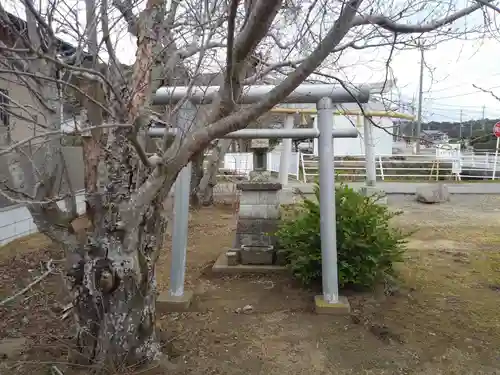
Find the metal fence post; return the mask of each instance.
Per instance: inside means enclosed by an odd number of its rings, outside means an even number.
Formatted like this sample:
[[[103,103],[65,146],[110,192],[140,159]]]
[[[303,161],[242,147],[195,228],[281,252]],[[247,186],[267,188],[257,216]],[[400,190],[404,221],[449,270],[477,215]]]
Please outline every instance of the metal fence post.
[[[365,152],[366,186],[375,186],[376,182],[376,171],[375,148],[373,136],[373,128],[370,117],[364,116],[364,144]]]
[[[318,138],[314,138],[313,141],[313,154],[316,158],[319,154],[319,140]],[[314,129],[318,129],[318,116],[316,115],[313,119],[313,127]]]
[[[279,178],[281,184],[284,187],[288,185],[290,163],[292,148],[292,138],[287,138],[282,140],[283,146],[280,157]],[[287,115],[284,124],[284,129],[292,129],[294,126],[294,115]]]
[[[180,297],[184,295],[184,287],[188,230],[189,208],[190,185],[191,177],[191,163],[190,163],[182,169],[177,178],[174,190],[174,214],[172,240],[171,268],[169,294],[176,297]],[[196,109],[193,104],[187,101],[179,111],[177,118],[177,127],[182,131],[187,131],[193,124],[196,114]]]
[[[336,228],[334,162],[333,141],[332,137],[333,133],[333,111],[332,100],[328,97],[324,97],[317,102],[318,115],[317,119],[319,131],[319,172],[320,194],[320,225],[321,237],[322,271],[323,296],[325,303],[337,303],[339,298],[338,287]]]

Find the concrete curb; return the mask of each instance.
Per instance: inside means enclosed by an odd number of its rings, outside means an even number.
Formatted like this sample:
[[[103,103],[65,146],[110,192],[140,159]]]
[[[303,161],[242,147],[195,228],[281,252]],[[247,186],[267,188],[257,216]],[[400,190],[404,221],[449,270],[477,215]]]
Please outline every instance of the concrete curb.
[[[500,194],[500,183],[451,183],[443,182],[447,186],[450,194],[466,194],[487,195]],[[424,183],[396,182],[378,182],[375,188],[385,191],[386,194],[403,194],[401,195],[415,194],[418,186],[429,184],[433,185],[435,182]],[[283,191],[286,193],[292,194],[294,189],[299,189],[305,194],[312,194],[313,192],[314,184],[307,183],[309,184],[291,184]],[[364,183],[358,182],[348,183],[346,184],[355,189],[359,189],[364,187]]]
[[[228,261],[226,253],[228,251],[223,251],[219,256],[215,262],[212,268],[212,272],[215,274],[229,275],[240,274],[263,274],[261,273],[270,274],[268,273],[277,274],[281,274],[289,272],[286,267],[277,265],[245,265],[241,264],[235,265],[228,265]]]
[[[186,290],[182,296],[173,296],[168,292],[163,292],[157,297],[156,304],[156,309],[159,314],[163,314],[173,312],[179,312],[190,311],[191,303],[193,299],[193,292]]]

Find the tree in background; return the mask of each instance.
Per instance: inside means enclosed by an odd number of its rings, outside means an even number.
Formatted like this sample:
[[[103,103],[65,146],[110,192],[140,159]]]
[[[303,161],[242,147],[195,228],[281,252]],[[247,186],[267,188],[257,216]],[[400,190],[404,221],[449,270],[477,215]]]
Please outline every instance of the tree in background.
[[[388,45],[398,49],[413,41],[412,34],[449,37],[464,31],[465,23],[459,20],[482,8],[486,0],[456,10],[455,2],[424,5],[416,1],[394,2],[354,0],[334,2],[327,1],[269,0],[238,1],[234,0],[182,0],[178,1],[150,0],[137,4],[127,0],[86,0],[84,4],[76,0],[58,0],[37,4],[29,0],[13,2],[13,12],[26,21],[22,22],[2,8],[0,14],[8,38],[0,43],[2,81],[10,80],[24,89],[24,97],[9,96],[9,105],[3,108],[11,114],[10,133],[20,124],[29,123],[35,134],[23,140],[8,139],[0,154],[8,158],[11,182],[2,182],[2,193],[17,201],[25,202],[39,230],[62,246],[66,255],[66,282],[72,301],[77,332],[77,348],[85,361],[101,366],[111,364],[114,368],[157,360],[162,357],[155,335],[155,264],[162,248],[166,219],[162,205],[180,170],[199,155],[215,140],[230,132],[242,129],[281,102],[299,85],[324,66],[332,66],[347,51]],[[161,85],[181,85],[193,87],[204,72],[215,68],[222,78],[217,95],[186,132],[177,132],[173,139],[167,135],[155,145],[155,155],[149,155],[147,129],[153,121],[173,129],[179,106],[152,106],[152,94]],[[59,194],[60,181],[68,180],[66,162],[61,146],[61,98],[70,98],[79,114],[75,134],[81,135],[84,165],[83,171],[87,224],[79,225],[74,192]],[[275,71],[282,74],[277,86],[253,105],[239,106],[244,85],[256,84]],[[118,53],[122,28],[132,35],[136,46],[131,66],[120,63]],[[23,162],[27,143],[33,144],[45,161],[40,166]],[[65,198],[67,210],[61,210],[55,202]],[[339,74],[338,80],[349,88],[348,78]],[[61,42],[62,34],[72,47]]]

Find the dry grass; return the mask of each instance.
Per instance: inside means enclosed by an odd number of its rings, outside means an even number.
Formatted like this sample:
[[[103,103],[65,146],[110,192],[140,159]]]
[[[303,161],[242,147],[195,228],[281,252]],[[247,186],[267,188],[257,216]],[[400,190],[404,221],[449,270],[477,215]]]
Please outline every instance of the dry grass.
[[[188,250],[187,287],[196,293],[192,311],[161,316],[158,321],[161,337],[174,361],[182,365],[178,374],[306,374],[406,374],[419,375],[498,374],[500,338],[500,254],[497,249],[500,242],[495,215],[475,206],[458,208],[453,205],[414,207],[403,202],[401,206],[405,213],[395,224],[406,229],[419,229],[411,238],[406,261],[398,267],[402,284],[389,295],[381,290],[370,293],[351,293],[352,317],[317,316],[312,311],[312,296],[319,291],[302,289],[286,276],[216,277],[209,272],[210,265],[223,248],[231,245],[236,221],[232,207],[227,206],[197,211],[191,214]],[[0,309],[0,338],[16,335],[27,337],[30,343],[24,354],[15,360],[18,365],[6,371],[10,374],[46,374],[47,365],[26,366],[31,361],[64,362],[68,347],[61,344],[69,328],[61,325],[53,311],[60,297],[58,280],[56,276],[41,285],[7,309]],[[35,267],[40,260],[60,255],[43,236],[35,235],[0,249],[0,262],[3,278],[0,295],[10,293],[29,278],[26,268]],[[168,288],[169,250],[168,246],[158,265],[160,289]],[[238,313],[245,304],[253,307],[248,313]],[[158,370],[148,374],[164,374]]]
[[[440,329],[451,335],[459,335],[463,333],[464,327],[468,326],[471,333],[493,335],[500,341],[500,317],[498,310],[500,299],[500,253],[497,249],[500,237],[495,228],[469,228],[446,230],[447,237],[455,240],[449,240],[435,237],[442,235],[442,231],[434,231],[430,228],[422,229],[414,235],[409,245],[408,259],[400,269],[405,282],[411,284],[422,293],[422,298],[418,301],[423,317],[432,315],[434,320],[441,319]],[[435,315],[434,310],[440,312]]]
[[[9,258],[16,255],[21,255],[26,253],[30,253],[49,246],[51,243],[50,239],[44,235],[39,233],[35,233],[15,240],[3,246],[0,246],[0,260],[2,259]]]

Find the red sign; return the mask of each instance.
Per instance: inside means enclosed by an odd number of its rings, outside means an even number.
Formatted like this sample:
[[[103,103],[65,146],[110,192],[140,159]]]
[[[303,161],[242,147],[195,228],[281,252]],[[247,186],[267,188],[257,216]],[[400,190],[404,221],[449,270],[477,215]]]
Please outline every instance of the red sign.
[[[499,138],[500,138],[500,122],[498,122],[494,125],[493,130],[493,132],[496,137]]]

